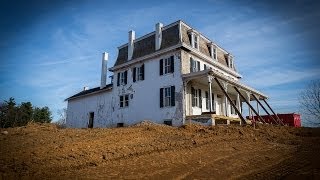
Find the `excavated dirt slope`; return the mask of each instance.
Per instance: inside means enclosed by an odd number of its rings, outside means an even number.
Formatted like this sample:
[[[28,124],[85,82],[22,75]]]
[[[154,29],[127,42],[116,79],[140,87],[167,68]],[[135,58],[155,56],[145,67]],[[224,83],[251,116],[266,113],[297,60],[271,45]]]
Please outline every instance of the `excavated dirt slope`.
[[[90,179],[128,178],[133,179],[221,179],[239,178],[244,179],[304,178],[320,179],[320,129],[283,127],[268,125],[259,126],[256,130],[249,126],[244,127],[236,126],[226,126],[206,127],[195,125],[189,125],[179,128],[145,122],[132,127],[108,129],[60,129],[51,124],[30,124],[25,127],[1,129],[0,140],[0,179],[34,178],[41,179],[67,179],[71,178]]]

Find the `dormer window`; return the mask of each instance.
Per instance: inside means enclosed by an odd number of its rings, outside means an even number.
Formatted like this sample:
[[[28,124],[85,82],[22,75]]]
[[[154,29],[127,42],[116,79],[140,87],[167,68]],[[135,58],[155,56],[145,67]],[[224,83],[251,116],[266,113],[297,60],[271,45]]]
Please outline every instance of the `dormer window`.
[[[199,38],[198,35],[194,33],[193,37],[194,39],[193,44],[193,48],[199,49],[199,44],[198,46],[199,42]]]
[[[211,55],[212,59],[217,60],[217,46],[211,42],[207,44],[209,45],[208,46],[210,51],[209,50],[210,53],[210,57]]]
[[[192,29],[190,30],[189,31],[189,36],[191,44],[191,47],[197,49],[199,49],[199,34],[197,33]]]
[[[232,69],[234,68],[233,56],[229,54],[228,57],[228,67]]]

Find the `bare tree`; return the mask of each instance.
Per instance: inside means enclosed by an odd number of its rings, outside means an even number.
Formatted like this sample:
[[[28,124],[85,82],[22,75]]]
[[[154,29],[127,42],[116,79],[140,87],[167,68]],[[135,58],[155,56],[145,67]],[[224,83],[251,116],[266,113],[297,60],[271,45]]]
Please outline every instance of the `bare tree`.
[[[311,83],[307,85],[306,89],[302,91],[300,95],[299,100],[302,110],[302,112],[306,115],[304,118],[311,123],[318,126],[320,125],[320,80],[315,80],[317,81],[312,81]]]
[[[59,117],[59,119],[56,123],[57,125],[64,128],[65,126],[66,128],[66,119],[67,109],[65,108],[61,109],[59,109],[57,113],[58,113]]]

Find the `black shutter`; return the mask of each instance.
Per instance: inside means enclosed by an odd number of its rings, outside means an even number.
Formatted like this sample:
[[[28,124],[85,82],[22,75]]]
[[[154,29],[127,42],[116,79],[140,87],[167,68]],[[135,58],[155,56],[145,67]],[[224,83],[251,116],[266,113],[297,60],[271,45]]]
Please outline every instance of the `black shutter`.
[[[144,80],[144,71],[145,73],[144,68],[144,64],[142,64],[141,69],[140,68],[142,75],[142,79],[140,80]]]
[[[209,109],[209,105],[210,107],[209,103],[210,101],[209,100],[209,96],[208,91],[205,91],[206,105],[206,109]]]
[[[160,88],[160,108],[164,107],[163,106],[163,88]]]
[[[120,107],[123,107],[123,96],[120,96]]]
[[[136,82],[136,67],[134,67],[133,70],[133,82]]]
[[[190,73],[193,72],[193,60],[194,59],[190,58]]]
[[[174,56],[172,56],[170,57],[171,63],[170,61],[171,69],[171,73],[175,72],[174,71]]]
[[[200,62],[198,60],[197,62],[198,68],[197,66],[199,72],[200,70]]]
[[[120,73],[118,73],[117,76],[117,86],[121,85],[120,84]]]
[[[171,86],[171,106],[175,106],[175,86]]]
[[[192,86],[191,88],[191,93],[192,97],[191,95],[192,101],[192,107],[196,106],[195,105],[195,90]]]
[[[202,108],[202,96],[200,88],[198,91],[199,93],[199,107]]]
[[[127,71],[125,71],[124,74],[124,84],[127,84]]]
[[[163,75],[163,59],[160,59],[159,64],[159,69],[160,75]]]

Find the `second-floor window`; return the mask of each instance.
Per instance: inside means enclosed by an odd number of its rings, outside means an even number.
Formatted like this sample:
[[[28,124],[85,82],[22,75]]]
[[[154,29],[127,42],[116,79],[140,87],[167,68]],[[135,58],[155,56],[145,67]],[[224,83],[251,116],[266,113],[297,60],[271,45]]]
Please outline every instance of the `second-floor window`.
[[[119,72],[117,75],[117,86],[124,85],[128,84],[127,83],[127,71],[123,71],[125,72]]]
[[[132,75],[133,79],[133,82],[140,81],[144,80],[144,64],[143,64],[139,67],[134,67],[133,70],[133,77]]]
[[[196,72],[200,71],[200,62],[195,60],[192,58],[190,58],[190,72]]]
[[[199,49],[199,45],[198,47],[199,42],[199,38],[197,34],[194,34],[193,37],[194,37],[193,46],[194,48]]]
[[[159,63],[159,67],[160,75],[162,75],[172,73],[174,72],[174,56],[170,56],[170,57],[164,59],[160,59]]]
[[[228,59],[228,64],[229,68],[233,69],[234,67],[233,57],[231,56],[229,56]]]

